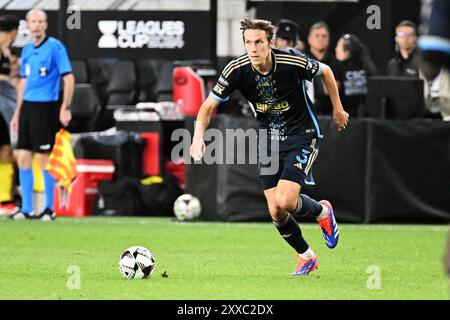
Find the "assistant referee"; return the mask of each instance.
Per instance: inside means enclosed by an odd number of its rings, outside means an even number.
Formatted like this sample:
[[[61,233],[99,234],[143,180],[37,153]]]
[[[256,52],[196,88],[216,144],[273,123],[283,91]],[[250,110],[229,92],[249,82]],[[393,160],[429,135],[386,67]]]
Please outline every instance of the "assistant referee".
[[[48,26],[46,13],[39,9],[32,9],[26,14],[27,26],[33,36],[33,41],[23,48],[21,60],[21,78],[18,93],[17,106],[11,122],[11,129],[18,132],[18,140],[17,144],[18,154],[19,179],[22,192],[22,205],[20,211],[13,215],[12,219],[26,219],[39,218],[43,220],[53,220],[55,216],[53,210],[53,195],[55,180],[45,169],[55,141],[55,135],[62,126],[67,126],[71,119],[71,114],[69,109],[73,95],[75,79],[72,73],[72,69],[65,46],[58,39],[45,35]],[[35,214],[33,208],[33,181],[32,160],[35,153],[35,158],[43,172],[45,189],[45,209],[40,214]],[[63,97],[60,101],[60,87],[61,77],[64,83]]]

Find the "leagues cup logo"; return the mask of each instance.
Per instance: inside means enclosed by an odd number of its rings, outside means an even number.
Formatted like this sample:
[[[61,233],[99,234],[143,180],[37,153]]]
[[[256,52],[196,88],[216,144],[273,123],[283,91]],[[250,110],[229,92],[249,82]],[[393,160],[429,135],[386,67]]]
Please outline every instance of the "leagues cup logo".
[[[117,29],[118,23],[117,21],[99,21],[98,23],[98,27],[99,29],[103,34],[99,40],[98,43],[98,47],[101,48],[117,48],[118,46],[117,39],[114,35]]]
[[[157,21],[151,20],[147,21],[141,20],[129,20],[125,21],[121,20],[103,20],[98,22],[98,27],[102,34],[98,42],[98,48],[105,48],[136,49],[147,48],[170,49],[180,49],[184,47],[184,40],[183,38],[185,30],[184,21],[175,20]]]

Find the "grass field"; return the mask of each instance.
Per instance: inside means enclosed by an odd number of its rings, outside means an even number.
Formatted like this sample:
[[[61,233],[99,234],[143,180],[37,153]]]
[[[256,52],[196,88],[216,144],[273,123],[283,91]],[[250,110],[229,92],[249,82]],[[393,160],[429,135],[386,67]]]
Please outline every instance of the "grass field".
[[[372,225],[340,225],[341,233],[340,243],[334,251],[326,248],[317,225],[301,224],[304,235],[319,258],[319,269],[306,277],[291,277],[297,263],[292,250],[282,239],[270,223],[216,223],[202,222],[180,223],[167,218],[110,218],[94,217],[82,219],[60,218],[53,222],[0,220],[0,299],[192,299],[409,299],[449,299],[448,279],[444,273],[443,256],[448,226]],[[150,249],[156,258],[157,266],[151,278],[146,280],[124,280],[118,270],[119,257],[123,250],[132,245],[141,245]],[[71,265],[80,269],[80,289],[68,289],[67,283],[72,283],[74,274]],[[380,270],[380,289],[369,289],[367,284],[376,284],[373,271]],[[168,277],[161,276],[165,271]]]

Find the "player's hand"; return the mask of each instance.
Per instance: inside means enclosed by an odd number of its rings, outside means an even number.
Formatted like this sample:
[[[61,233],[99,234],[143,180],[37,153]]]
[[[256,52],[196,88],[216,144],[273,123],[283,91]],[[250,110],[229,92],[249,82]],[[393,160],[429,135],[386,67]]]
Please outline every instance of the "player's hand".
[[[333,114],[333,119],[335,123],[338,130],[339,131],[346,129],[349,119],[349,114],[343,110],[339,111],[334,111]]]
[[[205,152],[206,148],[203,138],[196,138],[194,137],[192,144],[190,148],[190,154],[192,158],[196,161],[199,161],[202,157]]]
[[[17,132],[19,128],[19,112],[17,111],[15,111],[11,120],[10,125],[12,131]]]
[[[66,127],[68,126],[70,122],[72,117],[71,113],[69,109],[65,107],[62,107],[60,111],[60,114],[59,119],[61,123],[64,127]]]

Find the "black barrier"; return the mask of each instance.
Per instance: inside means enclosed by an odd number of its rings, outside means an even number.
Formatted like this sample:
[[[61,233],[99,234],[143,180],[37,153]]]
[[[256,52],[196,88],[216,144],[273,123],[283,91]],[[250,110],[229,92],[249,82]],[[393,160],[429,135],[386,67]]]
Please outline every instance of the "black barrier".
[[[364,187],[368,178],[367,165],[367,149],[370,144],[368,142],[368,123],[364,121],[351,121],[345,131],[338,132],[332,120],[327,118],[319,118],[320,124],[325,138],[320,140],[319,145],[319,154],[312,170],[315,181],[317,186],[311,187],[308,186],[304,188],[304,192],[317,200],[326,199],[331,201],[341,221],[354,222],[364,222],[364,216],[366,199],[365,197],[366,191]]]
[[[252,164],[225,164],[216,163],[212,164],[195,164],[187,166],[186,186],[186,192],[192,194],[200,199],[202,206],[202,219],[209,220],[236,221],[256,221],[267,220],[269,216],[267,206],[264,198],[263,191],[258,179],[258,168],[256,163]],[[253,129],[256,139],[256,130],[258,126],[257,120],[240,117],[232,117],[224,115],[219,115],[212,118],[209,128],[218,130],[226,137],[226,129],[238,128],[245,131],[249,129]],[[232,152],[231,148],[225,149],[216,156],[226,162],[226,157],[231,151],[234,155],[233,162],[236,163],[236,152]],[[193,135],[193,124],[194,118],[189,118],[186,122],[186,127]],[[235,141],[234,148],[242,150],[245,146],[243,141]],[[226,138],[221,144],[223,146],[227,145]],[[206,145],[210,145],[208,141],[205,141]],[[256,153],[252,155],[256,157]]]
[[[372,132],[370,159],[370,177],[368,194],[369,202],[366,222],[436,222],[450,220],[450,165],[448,155],[450,124],[437,120],[424,119],[408,121],[371,121]]]
[[[333,203],[337,218],[342,222],[365,223],[397,222],[408,223],[442,223],[450,221],[450,162],[449,158],[450,136],[450,123],[428,119],[405,121],[379,121],[372,119],[353,119],[345,131],[338,133],[331,118],[319,118],[325,137],[320,143],[319,156],[313,168],[316,186],[304,188],[304,192],[317,199],[328,199]],[[259,183],[256,165],[225,164],[219,165],[194,164],[187,166],[187,192],[199,197],[203,206],[202,218],[206,220],[249,221],[268,220],[268,213],[262,190]],[[220,115],[213,118],[209,127],[217,129],[226,137],[226,129],[258,129],[257,120],[226,115]],[[192,132],[194,118],[186,121],[186,126]]]

